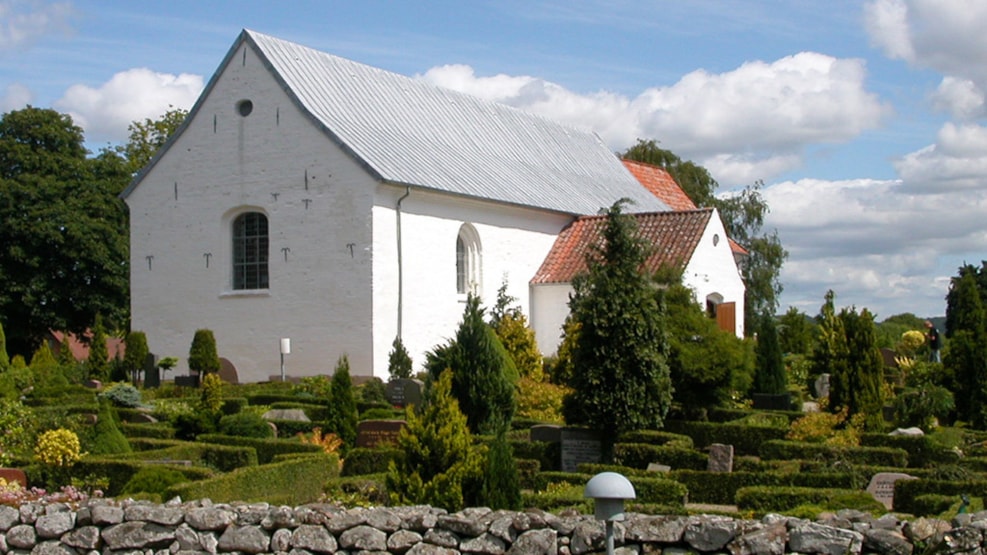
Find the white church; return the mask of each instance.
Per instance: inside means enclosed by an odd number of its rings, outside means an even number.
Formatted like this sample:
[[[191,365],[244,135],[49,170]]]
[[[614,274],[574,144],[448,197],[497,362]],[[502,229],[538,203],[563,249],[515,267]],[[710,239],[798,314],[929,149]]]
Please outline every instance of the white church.
[[[237,38],[179,130],[122,194],[130,209],[132,329],[146,332],[151,353],[178,357],[180,374],[196,329],[212,329],[220,353],[242,382],[266,381],[280,372],[282,338],[290,339],[290,353],[283,357],[290,377],[330,374],[339,356],[348,355],[354,376],[387,376],[388,354],[395,337],[400,337],[419,368],[426,352],[454,335],[468,293],[476,293],[489,308],[503,282],[525,311],[542,352],[552,354],[559,343],[572,273],[593,238],[599,211],[626,197],[661,260],[683,269],[683,281],[723,327],[742,337],[744,288],[721,220],[714,210],[680,209],[645,186],[595,134],[246,29]]]

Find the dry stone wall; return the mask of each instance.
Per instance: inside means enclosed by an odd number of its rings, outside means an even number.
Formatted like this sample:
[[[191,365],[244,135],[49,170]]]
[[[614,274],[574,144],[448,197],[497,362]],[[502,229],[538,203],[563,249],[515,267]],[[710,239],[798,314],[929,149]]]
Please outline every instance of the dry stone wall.
[[[587,515],[558,516],[540,511],[513,512],[474,508],[452,514],[427,506],[347,509],[322,503],[292,508],[262,504],[213,504],[207,500],[185,503],[176,501],[164,504],[96,499],[77,507],[59,503],[0,507],[0,553],[43,555],[126,555],[261,554],[422,555],[486,554],[575,555],[604,552],[604,524]],[[729,553],[733,555],[801,553],[838,554],[869,553],[903,555],[936,548],[948,553],[984,553],[987,514],[959,515],[951,522],[921,519],[904,523],[890,514],[877,519],[860,512],[844,511],[817,522],[771,514],[760,520],[741,520],[718,516],[664,516],[632,515],[615,526],[616,553],[626,555],[661,553]]]

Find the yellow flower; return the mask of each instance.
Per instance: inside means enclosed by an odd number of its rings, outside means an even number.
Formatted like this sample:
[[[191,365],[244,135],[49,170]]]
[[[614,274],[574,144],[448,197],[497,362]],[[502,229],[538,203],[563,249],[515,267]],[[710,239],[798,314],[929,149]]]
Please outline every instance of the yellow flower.
[[[49,430],[40,435],[36,444],[34,458],[42,464],[59,467],[70,467],[82,457],[79,437],[73,432],[63,428],[54,430]]]

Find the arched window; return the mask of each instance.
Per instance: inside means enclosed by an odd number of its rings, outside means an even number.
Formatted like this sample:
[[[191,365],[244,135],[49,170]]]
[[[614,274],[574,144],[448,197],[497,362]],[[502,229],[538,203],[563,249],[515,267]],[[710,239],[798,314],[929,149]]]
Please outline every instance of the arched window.
[[[478,235],[473,227],[469,224],[463,224],[457,237],[456,244],[456,279],[457,293],[465,294],[478,291],[481,283],[481,249]]]
[[[269,243],[268,220],[264,214],[257,212],[249,212],[238,215],[233,223],[232,237],[233,241],[233,290],[267,289],[269,285],[268,263],[269,257]]]

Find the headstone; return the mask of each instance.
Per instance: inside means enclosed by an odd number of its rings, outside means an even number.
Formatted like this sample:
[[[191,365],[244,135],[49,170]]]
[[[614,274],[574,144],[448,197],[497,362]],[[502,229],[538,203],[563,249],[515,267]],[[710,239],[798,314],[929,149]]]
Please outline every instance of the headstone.
[[[221,357],[220,360],[220,368],[218,374],[223,382],[231,384],[238,384],[238,374],[235,365],[228,359]]]
[[[27,488],[28,483],[26,475],[24,471],[16,468],[0,468],[0,479],[3,479],[8,484],[16,482],[20,484],[22,488]]]
[[[734,449],[733,445],[722,444],[718,443],[714,443],[710,445],[710,450],[708,460],[708,472],[728,473],[732,472]]]
[[[894,436],[923,436],[924,432],[921,428],[915,427],[908,428],[898,428],[887,435]]]
[[[188,375],[180,376],[175,376],[175,385],[182,387],[190,387],[197,388],[199,385],[199,378],[198,374],[192,374]]]
[[[532,426],[529,431],[529,437],[530,441],[535,441],[556,443],[561,442],[562,436],[562,426],[545,424],[541,424]]]
[[[649,463],[646,470],[650,472],[666,473],[671,471],[671,466],[657,463]]]
[[[573,428],[562,428],[561,433],[561,471],[566,472],[576,472],[580,463],[600,463],[602,456],[602,445],[600,435],[597,431]]]
[[[402,378],[397,378],[389,381],[386,386],[385,393],[387,399],[390,404],[396,407],[403,407],[420,404],[422,395],[423,382],[419,380]]]
[[[895,482],[902,479],[917,479],[917,477],[902,473],[882,472],[874,475],[866,489],[875,499],[885,505],[888,510],[893,510],[894,484]]]
[[[756,410],[791,410],[791,394],[787,392],[779,394],[752,393],[753,408]]]
[[[304,422],[310,422],[311,420],[306,414],[303,409],[270,409],[261,416],[267,420],[286,420]]]
[[[881,356],[885,367],[892,368],[898,368],[899,365],[896,359],[898,357],[898,353],[891,349],[885,347],[880,349]]]
[[[817,378],[814,383],[815,396],[818,399],[828,398],[830,389],[830,376],[828,373],[824,373]]]
[[[361,447],[372,448],[389,444],[396,444],[399,433],[406,423],[402,420],[365,420],[358,423],[357,428],[357,433],[356,446]]]

